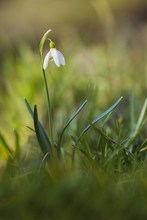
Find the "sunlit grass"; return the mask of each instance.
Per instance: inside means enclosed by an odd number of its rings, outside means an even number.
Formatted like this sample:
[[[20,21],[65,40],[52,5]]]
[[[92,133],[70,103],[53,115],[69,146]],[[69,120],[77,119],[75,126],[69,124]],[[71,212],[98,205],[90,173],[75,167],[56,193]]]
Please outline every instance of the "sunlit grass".
[[[28,100],[31,107],[37,104],[39,118],[47,134],[49,134],[47,114],[47,110],[41,65],[37,51],[33,51],[28,45],[22,44],[15,56],[11,52],[5,56],[2,65],[2,73],[3,83],[0,89],[1,95],[1,115],[0,158],[1,162],[0,177],[0,195],[1,199],[0,212],[3,218],[8,219],[11,214],[16,219],[18,215],[23,215],[22,219],[48,219],[48,214],[52,220],[57,218],[64,219],[95,219],[100,215],[102,220],[108,218],[115,219],[128,219],[135,216],[146,216],[145,203],[147,190],[146,159],[147,143],[146,110],[147,106],[146,97],[146,45],[143,43],[133,44],[130,48],[127,37],[123,40],[117,36],[105,43],[89,46],[78,45],[74,52],[65,49],[66,66],[59,69],[55,68],[54,63],[50,63],[51,72],[47,74],[53,111],[53,129],[55,133],[55,140],[60,139],[61,132],[80,106],[87,99],[86,106],[72,122],[65,133],[61,143],[61,158],[55,157],[50,160],[48,154],[43,155],[36,138],[34,127],[24,102],[24,96]],[[109,115],[96,123],[92,123],[94,119],[105,111],[122,95],[123,99]],[[88,124],[91,128],[79,139],[80,134]],[[134,207],[129,206],[134,203]],[[138,196],[138,200],[134,199]]]

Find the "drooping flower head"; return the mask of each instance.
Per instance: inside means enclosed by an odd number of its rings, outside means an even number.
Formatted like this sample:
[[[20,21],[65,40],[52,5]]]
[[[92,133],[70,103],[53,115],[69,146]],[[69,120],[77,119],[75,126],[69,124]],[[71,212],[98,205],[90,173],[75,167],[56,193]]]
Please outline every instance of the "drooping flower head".
[[[55,48],[55,45],[53,41],[51,39],[50,41],[50,45],[49,43],[50,49],[48,53],[47,53],[44,59],[43,66],[44,70],[46,70],[48,66],[50,60],[53,60],[57,66],[58,67],[60,67],[60,65],[65,65],[65,60],[63,55],[60,51]]]

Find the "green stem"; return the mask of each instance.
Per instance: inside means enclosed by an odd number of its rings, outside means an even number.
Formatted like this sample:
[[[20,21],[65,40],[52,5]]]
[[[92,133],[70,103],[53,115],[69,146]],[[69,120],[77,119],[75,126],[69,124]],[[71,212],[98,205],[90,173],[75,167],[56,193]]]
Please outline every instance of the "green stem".
[[[43,71],[44,80],[45,82],[45,86],[47,98],[48,113],[49,119],[49,127],[50,135],[52,146],[53,149],[54,147],[54,138],[53,134],[52,121],[52,117],[51,108],[50,99],[48,86],[46,76],[44,68],[42,71]]]

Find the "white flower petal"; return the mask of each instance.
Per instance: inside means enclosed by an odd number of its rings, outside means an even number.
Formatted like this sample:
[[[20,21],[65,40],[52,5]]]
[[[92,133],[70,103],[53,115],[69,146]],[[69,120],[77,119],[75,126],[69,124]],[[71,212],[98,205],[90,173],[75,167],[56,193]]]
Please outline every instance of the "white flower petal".
[[[63,55],[59,50],[58,52],[58,56],[60,63],[60,64],[65,65],[65,60]]]
[[[57,49],[53,48],[52,47],[51,52],[52,56],[55,63],[59,68],[60,66],[60,62]]]
[[[53,57],[55,63],[59,68],[60,66],[61,65],[65,65],[65,60],[63,54],[55,48],[52,48],[51,51],[51,53]]]
[[[46,70],[51,56],[51,49],[46,55],[44,59],[43,66],[44,70]]]

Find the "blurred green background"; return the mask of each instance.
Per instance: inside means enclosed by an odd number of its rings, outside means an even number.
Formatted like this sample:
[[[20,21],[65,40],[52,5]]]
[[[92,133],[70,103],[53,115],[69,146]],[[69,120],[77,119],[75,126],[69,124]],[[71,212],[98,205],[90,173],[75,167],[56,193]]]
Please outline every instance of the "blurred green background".
[[[26,40],[33,42],[40,37],[44,31],[51,27],[54,31],[54,35],[59,37],[63,36],[67,38],[70,37],[74,37],[74,34],[80,36],[83,41],[90,41],[94,38],[97,43],[98,39],[103,36],[102,29],[107,28],[112,30],[112,26],[118,27],[119,31],[122,27],[130,29],[134,27],[139,30],[145,24],[147,15],[146,14],[146,10],[147,4],[146,0],[97,0],[89,1],[91,0],[77,0],[73,1],[63,0],[57,0],[53,1],[47,0],[40,1],[28,0],[24,1],[20,0],[14,0],[10,1],[6,0],[7,1],[1,1],[0,14],[1,40],[8,41],[10,40],[16,43]]]
[[[141,0],[22,0],[0,0],[0,7],[0,202],[0,219],[64,219],[105,219],[121,220],[128,219],[147,219],[146,203],[147,197],[147,186],[146,145],[147,130],[146,121],[144,116],[146,107],[142,108],[145,99],[147,95],[147,0]],[[61,161],[54,158],[47,163],[41,152],[34,132],[27,127],[35,128],[25,105],[24,97],[26,97],[32,108],[37,103],[39,118],[48,134],[48,124],[45,92],[40,60],[38,50],[40,40],[45,32],[51,28],[50,38],[56,43],[56,47],[64,54],[66,62],[65,66],[58,69],[51,61],[47,73],[53,113],[53,128],[55,141],[58,139],[65,124],[82,103],[87,99],[87,105],[66,130],[62,143],[63,157]],[[73,147],[75,143],[70,136],[77,137],[87,124],[111,106],[120,96],[124,97],[109,119],[97,123],[98,133],[91,129],[85,138],[80,143],[81,151]],[[45,44],[43,56],[50,48]],[[143,113],[139,119],[141,108]],[[87,153],[82,154],[82,150]],[[138,126],[138,117],[140,126]]]
[[[13,143],[12,134],[12,128],[18,129],[23,143],[27,140],[30,132],[25,126],[32,124],[23,100],[24,95],[29,100],[32,106],[37,102],[40,112],[40,117],[44,120],[46,114],[43,110],[45,105],[44,88],[38,51],[39,42],[42,36],[48,29],[52,28],[51,38],[55,41],[57,46],[64,54],[66,61],[66,66],[59,71],[52,63],[49,81],[51,87],[52,99],[55,115],[55,127],[58,131],[64,120],[69,117],[75,107],[83,100],[88,99],[91,111],[91,118],[102,111],[106,109],[109,104],[121,95],[125,96],[124,106],[121,110],[125,113],[126,120],[131,116],[127,113],[129,108],[128,101],[133,92],[136,98],[135,109],[137,113],[139,112],[147,93],[146,87],[147,75],[147,0],[134,0],[130,1],[124,0],[65,0],[56,0],[52,1],[48,0],[24,0],[1,0],[0,3],[0,100],[0,132],[7,137],[10,143]],[[46,46],[45,51],[49,48]]]

